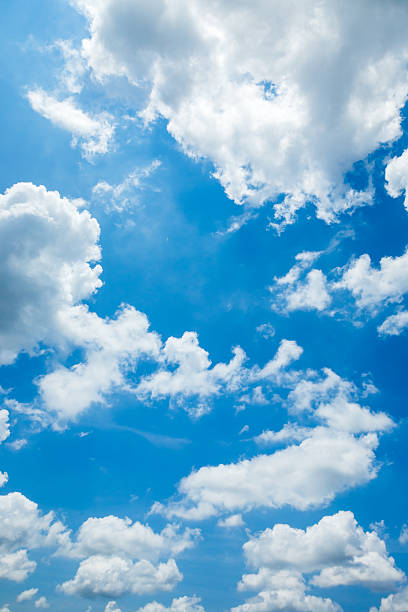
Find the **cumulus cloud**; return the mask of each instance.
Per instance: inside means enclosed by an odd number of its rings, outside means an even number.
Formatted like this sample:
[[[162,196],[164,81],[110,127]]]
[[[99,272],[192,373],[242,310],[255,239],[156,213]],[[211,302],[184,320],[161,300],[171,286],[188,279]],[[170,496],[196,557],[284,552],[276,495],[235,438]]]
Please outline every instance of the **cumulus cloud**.
[[[403,296],[408,290],[408,250],[403,255],[394,257],[382,257],[378,268],[372,266],[369,254],[364,254],[349,264],[345,270],[341,279],[336,285],[335,289],[345,289],[351,292],[359,308],[364,308],[376,312],[384,304],[396,302],[400,302]]]
[[[176,555],[193,546],[200,534],[199,530],[186,528],[183,532],[177,525],[168,524],[160,533],[154,532],[152,528],[137,521],[133,522],[128,518],[123,519],[113,515],[100,518],[89,518],[80,527],[74,543],[69,543],[67,547],[60,552],[65,555],[80,558],[95,555],[118,555],[126,557],[156,561],[163,556]]]
[[[277,524],[271,529],[267,529],[244,544],[244,552],[249,566],[257,568],[265,567],[274,570],[286,570],[309,574],[319,572],[313,576],[311,583],[320,587],[332,587],[342,585],[358,584],[366,587],[387,589],[404,580],[405,576],[402,571],[395,567],[395,562],[387,553],[384,541],[374,532],[365,532],[357,523],[352,512],[341,511],[334,515],[323,517],[318,523],[304,530],[296,529],[284,524]]]
[[[199,346],[197,332],[185,332],[181,338],[170,337],[166,342],[163,348],[159,360],[165,365],[150,376],[143,379],[137,387],[136,392],[140,397],[149,397],[156,399],[170,397],[179,403],[184,401],[186,397],[192,396],[198,398],[198,405],[190,409],[194,415],[199,416],[208,410],[207,398],[218,394],[223,387],[229,390],[237,390],[240,386],[243,373],[242,366],[246,358],[244,351],[238,347],[234,351],[234,356],[228,364],[219,363],[212,367],[208,356],[208,352]]]
[[[169,517],[176,516],[188,519],[201,520],[218,514],[245,511],[259,507],[277,508],[289,505],[300,510],[304,510],[327,503],[340,491],[366,483],[376,476],[377,470],[374,452],[379,440],[375,434],[368,434],[357,438],[344,432],[333,432],[327,428],[316,428],[313,434],[298,445],[293,445],[269,455],[260,455],[234,463],[223,465],[203,467],[181,480],[177,488],[182,499],[165,505],[155,503],[153,511],[162,513]]]
[[[114,133],[113,117],[107,113],[103,113],[96,115],[90,115],[77,106],[73,98],[68,98],[60,100],[38,88],[28,92],[27,97],[33,110],[37,112],[50,121],[56,126],[69,132],[72,134],[72,146],[80,146],[83,154],[86,158],[90,159],[97,154],[105,154],[110,150]]]
[[[16,492],[0,496],[0,577],[18,582],[22,581],[36,569],[36,563],[28,558],[28,550],[45,547],[64,546],[68,540],[69,535],[65,527],[60,521],[56,521],[53,513],[41,514],[37,504],[33,502],[20,493]],[[25,593],[25,598],[32,590]]]
[[[401,255],[393,257],[387,256],[381,258],[378,266],[373,265],[369,254],[365,253],[351,260],[341,269],[330,270],[331,277],[341,272],[340,278],[329,280],[320,269],[309,269],[322,252],[311,252],[300,253],[296,256],[297,262],[284,277],[277,277],[269,288],[272,295],[272,308],[282,314],[297,310],[315,310],[336,315],[336,299],[343,292],[348,292],[353,300],[347,307],[352,317],[360,315],[375,317],[385,306],[401,303],[408,290],[408,276],[407,272],[408,250]],[[395,314],[390,315],[378,328],[379,335],[399,335],[408,325],[408,314],[402,309]],[[327,310],[333,304],[332,311]]]
[[[365,532],[357,523],[352,512],[341,511],[331,516],[325,516],[317,523],[303,530],[293,528],[286,524],[277,524],[252,537],[243,547],[247,565],[257,571],[252,574],[244,574],[238,585],[240,591],[259,591],[258,595],[240,606],[233,608],[234,612],[271,612],[277,610],[310,611],[341,611],[341,607],[329,599],[324,599],[307,593],[312,585],[326,588],[344,585],[357,585],[374,589],[390,589],[405,579],[404,573],[395,566],[394,559],[389,556],[384,543],[375,532]],[[308,575],[308,584],[304,576]]]
[[[121,557],[94,555],[81,562],[74,579],[62,583],[59,590],[69,595],[81,595],[87,597],[97,596],[116,597],[126,594],[144,594],[162,590],[167,591],[172,589],[183,578],[173,558],[156,566],[146,560],[135,562]]]
[[[190,156],[210,159],[215,167],[215,174],[231,199],[255,207],[268,200],[275,202],[276,222],[291,222],[297,210],[308,201],[314,202],[319,217],[331,222],[339,212],[371,202],[371,192],[355,192],[343,184],[344,172],[382,143],[391,141],[400,135],[400,110],[406,99],[408,88],[405,64],[408,53],[404,27],[408,11],[403,3],[393,2],[392,9],[381,2],[362,1],[344,13],[336,2],[308,0],[295,12],[287,2],[259,0],[250,8],[243,3],[233,7],[227,2],[189,2],[185,0],[133,3],[126,0],[76,0],[76,4],[89,20],[90,36],[82,42],[82,52],[95,77],[101,81],[122,75],[147,98],[137,109],[147,124],[159,116],[166,118],[168,130]]]
[[[274,279],[274,285],[268,287],[273,297],[272,307],[283,314],[297,310],[313,310],[322,311],[328,308],[332,299],[328,290],[328,285],[326,277],[321,270],[313,269],[305,274],[305,272],[321,254],[320,252],[302,252],[296,255],[297,263],[291,268],[287,274],[282,277]],[[304,275],[304,279],[300,278]]]
[[[263,567],[257,575],[244,575],[238,586],[239,590],[257,590],[262,589],[256,596],[248,599],[245,603],[231,609],[231,612],[270,612],[290,610],[292,612],[341,612],[342,608],[330,599],[318,597],[307,593],[304,579],[299,573],[286,571],[273,572]]]
[[[105,397],[115,390],[127,389],[126,374],[132,371],[139,359],[157,357],[159,353],[160,340],[156,333],[148,331],[149,323],[146,316],[130,306],[123,306],[113,319],[104,319],[89,311],[87,307],[83,305],[61,312],[61,324],[66,338],[70,340],[73,346],[84,347],[85,359],[69,368],[60,365],[53,371],[39,378],[37,382],[41,399],[46,409],[56,415],[57,424],[64,426],[69,420],[74,420],[93,403],[104,403]]]
[[[22,350],[31,354],[43,343],[51,345],[62,342],[61,324],[59,318],[62,311],[80,300],[88,298],[102,284],[100,280],[101,266],[92,264],[100,259],[99,238],[99,225],[86,210],[80,210],[77,202],[61,197],[58,192],[47,191],[45,187],[39,187],[29,183],[17,183],[0,196],[0,228],[1,260],[0,273],[3,289],[0,301],[0,364],[11,364]]]
[[[408,211],[408,196],[407,192],[408,182],[408,150],[405,150],[401,156],[392,158],[388,163],[385,170],[386,190],[391,197],[396,198],[404,194],[405,194],[404,205]]]
[[[201,598],[184,596],[185,597],[181,597],[173,599],[169,607],[166,606],[154,601],[141,608],[139,608],[137,612],[204,612],[204,608],[200,604]]]
[[[370,608],[370,612],[408,612],[408,587],[406,587],[397,593],[389,595],[388,597],[382,598],[381,603],[379,608],[374,607]]]

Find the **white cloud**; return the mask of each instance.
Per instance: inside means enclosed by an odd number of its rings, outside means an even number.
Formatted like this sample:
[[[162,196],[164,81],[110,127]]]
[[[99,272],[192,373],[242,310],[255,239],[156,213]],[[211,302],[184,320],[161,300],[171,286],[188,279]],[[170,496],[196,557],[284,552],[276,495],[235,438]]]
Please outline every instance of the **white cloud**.
[[[36,569],[36,562],[28,560],[27,550],[50,546],[61,546],[65,544],[69,536],[63,524],[54,520],[54,514],[50,512],[44,515],[40,513],[37,505],[20,493],[16,492],[0,496],[0,577],[15,581],[20,582]]]
[[[31,353],[37,349],[40,343],[53,344],[62,342],[59,316],[62,311],[80,300],[88,298],[101,284],[99,277],[101,270],[100,265],[89,265],[100,259],[99,238],[99,225],[86,210],[79,210],[77,202],[62,198],[58,192],[51,192],[30,183],[17,183],[0,196],[0,273],[3,289],[0,301],[0,364],[12,363],[22,350]]]
[[[28,590],[22,592],[17,598],[18,603],[20,603],[23,601],[29,601],[38,593],[38,589],[32,588],[34,589],[26,589]]]
[[[403,296],[408,290],[408,250],[403,255],[394,257],[381,257],[379,268],[371,266],[371,259],[368,254],[364,254],[349,264],[345,270],[340,281],[334,285],[334,289],[345,289],[351,292],[359,308],[364,308],[375,313],[384,304],[396,302],[400,302]]]
[[[313,374],[297,382],[288,397],[289,409],[294,413],[308,412],[332,429],[340,431],[345,431],[356,434],[365,432],[386,431],[393,427],[394,423],[390,417],[383,412],[373,413],[369,408],[361,406],[353,400],[364,394],[358,390],[354,384],[342,378],[328,368],[323,368],[323,375],[313,379]]]
[[[86,113],[77,106],[73,98],[67,98],[61,101],[41,89],[36,89],[28,92],[27,97],[33,110],[37,112],[50,121],[56,126],[69,132],[72,134],[72,146],[80,146],[83,154],[86,158],[90,159],[97,154],[105,154],[110,150],[115,128],[114,128],[112,116],[107,113],[102,113],[92,116]]]
[[[169,607],[163,605],[157,602],[152,602],[141,608],[139,608],[137,612],[205,612],[203,607],[200,604],[200,598],[194,597],[189,597],[186,596],[173,599]]]
[[[117,597],[128,593],[137,594],[144,594],[156,591],[169,591],[182,579],[182,575],[179,571],[174,560],[170,559],[165,563],[161,563],[156,566],[146,560],[135,562],[116,556],[107,557],[99,555],[94,555],[81,562],[74,579],[65,582],[59,587],[65,594],[89,597],[98,595],[110,597]]]
[[[36,568],[36,562],[28,560],[27,551],[25,550],[17,550],[19,551],[9,553],[5,552],[0,552],[0,578],[6,579],[17,582],[20,582],[26,579]]]
[[[341,612],[342,608],[330,599],[307,594],[304,580],[300,574],[296,572],[281,571],[273,572],[263,567],[258,574],[244,575],[238,586],[239,590],[261,590],[256,596],[248,599],[245,603],[233,608],[230,612],[273,612],[277,611],[304,612]]]
[[[31,588],[29,589],[24,591],[19,594],[17,598],[17,602],[22,602],[32,600],[34,596],[38,593],[38,588]]]
[[[112,601],[108,602],[105,608],[105,612],[121,612],[120,608],[117,605],[115,601]]]
[[[374,450],[378,444],[377,435],[369,434],[357,438],[344,432],[334,432],[326,428],[317,428],[311,436],[297,445],[293,445],[269,455],[260,455],[231,464],[203,467],[181,480],[178,486],[181,501],[171,502],[167,505],[155,504],[152,510],[170,516],[177,516],[187,519],[201,520],[218,514],[245,511],[261,506],[276,508],[288,505],[303,510],[327,503],[338,493],[346,489],[366,483],[376,476],[377,468],[374,461]]]
[[[404,206],[408,211],[408,195],[407,191],[408,185],[408,150],[405,150],[401,156],[392,158],[388,163],[385,170],[386,190],[391,197],[396,198],[405,193]]]
[[[228,528],[241,527],[245,525],[245,522],[244,522],[241,514],[233,514],[224,519],[220,519],[217,524],[221,527]]]
[[[45,609],[50,607],[50,605],[48,602],[46,597],[44,596],[42,596],[36,600],[35,603],[35,607],[38,608]]]
[[[320,572],[311,578],[311,583],[320,587],[328,587],[357,584],[375,589],[379,588],[387,589],[404,580],[405,576],[402,571],[395,567],[395,562],[388,554],[384,543],[375,532],[365,532],[357,523],[352,512],[341,511],[334,515],[323,517],[318,523],[304,530],[293,528],[285,524],[277,524],[271,529],[267,529],[244,544],[244,551],[248,564],[255,568],[265,567],[275,571],[284,570],[306,573]]]
[[[408,326],[408,311],[402,310],[397,313],[386,318],[384,322],[377,328],[379,334],[384,335],[398,335],[402,333]]]
[[[130,306],[125,306],[116,313],[116,319],[103,319],[88,311],[87,306],[78,306],[61,313],[61,326],[67,339],[75,346],[82,346],[85,350],[85,360],[69,368],[60,366],[50,373],[39,378],[37,382],[41,399],[48,411],[56,415],[56,426],[65,426],[68,421],[74,420],[93,403],[104,403],[105,397],[116,389],[121,390],[127,388],[126,374],[132,371],[140,358],[158,357],[160,340],[156,333],[148,331],[149,323],[146,316]]]
[[[385,598],[382,598],[380,606],[378,609],[374,607],[370,608],[370,612],[408,612],[408,587],[406,587],[396,594],[392,594]]]
[[[325,516],[317,523],[304,530],[293,528],[286,524],[275,524],[272,529],[268,529],[252,537],[243,547],[248,566],[256,569],[256,573],[244,574],[238,585],[240,591],[250,590],[259,592],[257,596],[247,600],[243,605],[233,608],[233,612],[269,612],[280,610],[322,612],[342,611],[341,607],[329,599],[323,599],[307,593],[311,586],[315,586],[327,588],[342,585],[357,585],[374,589],[389,589],[406,579],[404,573],[396,567],[393,558],[389,556],[384,543],[375,532],[365,532],[357,523],[352,513],[341,511],[331,516]],[[307,584],[304,574],[310,578]]]
[[[294,212],[308,200],[315,203],[319,216],[330,221],[340,212],[371,201],[371,191],[361,194],[343,186],[344,174],[354,162],[364,157],[382,143],[391,141],[400,135],[400,110],[405,101],[408,88],[405,64],[408,53],[404,25],[408,14],[404,3],[394,2],[391,6],[363,0],[344,12],[336,2],[307,0],[295,12],[287,2],[260,0],[253,6],[200,0],[192,4],[184,0],[134,3],[127,0],[75,0],[89,21],[90,37],[83,41],[83,54],[94,74],[101,81],[122,75],[142,93],[147,92],[146,100],[139,108],[146,123],[161,115],[167,120],[169,131],[190,156],[210,158],[215,166],[217,176],[230,198],[256,207],[269,198],[275,202],[281,193],[287,196],[282,203],[276,205],[277,221],[292,221]]]
[[[8,410],[4,409],[0,409],[0,443],[7,439],[9,437],[10,433],[9,413]]]
[[[306,272],[320,256],[322,252],[308,252],[297,253],[296,257],[297,263],[291,268],[287,274],[282,277],[275,277],[274,284],[268,288],[273,296],[272,303],[272,308],[277,311],[283,314],[297,310],[313,310],[322,311],[327,309],[333,299],[329,293],[329,285],[326,277],[321,270],[313,269],[306,273]]]
[[[164,366],[150,376],[142,379],[135,392],[141,397],[158,399],[169,396],[179,403],[183,403],[186,397],[195,396],[199,400],[190,410],[194,416],[199,416],[208,410],[207,398],[216,395],[223,389],[234,391],[240,387],[243,375],[243,364],[246,358],[244,351],[238,347],[233,350],[234,356],[228,364],[220,363],[211,368],[208,352],[199,346],[197,332],[185,332],[181,338],[169,337],[162,350],[159,360]],[[176,366],[175,370],[171,366]]]
[[[179,554],[185,550],[194,546],[200,534],[199,530],[188,528],[181,532],[177,525],[168,524],[160,533],[154,532],[151,527],[137,521],[133,523],[128,517],[124,519],[114,516],[106,516],[102,518],[88,518],[80,527],[74,544],[69,543],[66,549],[60,550],[61,554],[79,558],[97,555],[113,555],[135,559],[145,559],[156,562],[160,557]]]

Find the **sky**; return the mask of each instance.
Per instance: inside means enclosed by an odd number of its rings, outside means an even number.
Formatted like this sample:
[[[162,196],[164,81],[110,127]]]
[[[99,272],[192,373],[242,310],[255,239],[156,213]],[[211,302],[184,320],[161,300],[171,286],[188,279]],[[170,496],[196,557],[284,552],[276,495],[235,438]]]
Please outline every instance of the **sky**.
[[[407,374],[408,286],[408,4],[399,0],[302,0],[236,0],[16,0],[2,3],[0,47],[0,473],[0,612],[48,609],[63,612],[408,612]]]

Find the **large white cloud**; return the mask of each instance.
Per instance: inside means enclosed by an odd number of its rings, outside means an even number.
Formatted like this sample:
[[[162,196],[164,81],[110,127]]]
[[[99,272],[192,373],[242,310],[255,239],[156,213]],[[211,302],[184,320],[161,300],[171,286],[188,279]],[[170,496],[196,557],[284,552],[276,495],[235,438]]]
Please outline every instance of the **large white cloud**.
[[[341,210],[353,208],[371,200],[371,193],[360,194],[343,186],[343,176],[356,160],[363,158],[380,144],[395,139],[400,133],[400,111],[408,91],[408,82],[405,67],[408,50],[404,27],[408,10],[404,3],[361,0],[344,10],[342,5],[330,0],[307,0],[294,10],[292,4],[281,0],[231,3],[221,0],[133,2],[129,0],[76,0],[76,4],[89,20],[90,37],[83,41],[83,54],[97,79],[103,80],[123,74],[139,91],[139,97],[146,97],[137,108],[147,123],[159,115],[167,119],[169,131],[192,157],[208,157],[215,165],[217,178],[234,201],[258,205],[283,193],[288,197],[275,208],[280,219],[292,220],[293,213],[309,199],[315,203],[320,217],[330,221]]]
[[[355,585],[367,587],[374,590],[391,588],[406,579],[404,573],[395,566],[394,559],[388,555],[384,541],[374,532],[365,532],[357,523],[352,513],[341,511],[334,515],[324,517],[317,523],[304,530],[293,528],[286,524],[277,524],[273,527],[253,536],[243,547],[247,565],[257,571],[252,574],[244,574],[238,585],[240,591],[259,591],[258,595],[240,606],[233,608],[234,612],[271,612],[276,610],[311,611],[338,611],[342,608],[329,599],[324,599],[309,594],[310,586],[329,587],[344,585]],[[309,577],[308,585],[304,574]]]
[[[61,311],[90,296],[101,284],[100,278],[101,267],[92,263],[100,259],[99,238],[99,224],[86,210],[78,209],[78,202],[61,197],[58,192],[47,191],[45,187],[19,182],[0,196],[0,276],[3,289],[0,300],[0,364],[12,363],[21,351],[32,353],[42,344],[56,344],[62,342],[60,315]]]
[[[327,503],[338,493],[348,488],[363,484],[374,478],[377,472],[374,451],[378,443],[376,434],[369,434],[357,438],[344,432],[335,432],[327,428],[316,428],[313,434],[298,445],[293,445],[269,455],[260,455],[234,463],[223,465],[203,467],[181,480],[178,486],[181,501],[171,502],[167,505],[155,504],[153,510],[167,515],[199,520],[222,513],[234,513],[238,511],[245,511],[262,506],[276,508],[288,505],[301,510]]]
[[[387,553],[384,541],[374,532],[365,532],[357,523],[352,512],[341,511],[334,515],[324,517],[316,524],[309,527],[305,530],[293,528],[286,524],[277,524],[271,529],[267,529],[244,544],[244,551],[248,564],[255,568],[265,567],[274,570],[287,570],[305,573],[321,572],[313,577],[311,583],[321,587],[358,584],[376,589],[387,589],[404,580],[404,573],[395,567],[394,561]]]
[[[156,566],[144,559],[136,562],[116,556],[110,556],[94,555],[81,562],[74,579],[64,582],[59,588],[68,595],[81,595],[87,597],[97,596],[117,597],[127,593],[144,594],[162,590],[167,591],[172,589],[183,578],[173,558]]]

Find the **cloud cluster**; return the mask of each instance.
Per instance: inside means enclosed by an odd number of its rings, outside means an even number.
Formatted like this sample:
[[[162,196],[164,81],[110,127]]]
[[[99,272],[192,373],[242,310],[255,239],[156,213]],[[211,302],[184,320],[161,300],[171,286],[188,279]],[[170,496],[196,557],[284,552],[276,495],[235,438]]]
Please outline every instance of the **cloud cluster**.
[[[191,157],[211,159],[215,167],[215,175],[234,202],[257,206],[268,200],[275,202],[276,223],[291,223],[298,209],[308,201],[314,202],[319,217],[331,222],[338,213],[371,202],[371,190],[357,192],[343,184],[344,172],[382,143],[391,141],[400,135],[400,111],[408,92],[405,64],[408,53],[404,27],[408,9],[403,3],[362,0],[344,12],[337,2],[308,0],[294,11],[288,2],[259,0],[254,5],[198,0],[192,4],[184,0],[134,3],[128,0],[76,0],[75,4],[89,21],[89,37],[82,40],[82,56],[96,78],[105,83],[111,77],[124,76],[144,101],[136,109],[147,124],[159,116],[166,118],[168,130]]]
[[[323,252],[301,252],[296,257],[297,261],[287,274],[274,280],[274,284],[269,287],[272,297],[272,308],[282,314],[286,314],[296,310],[314,310],[331,314],[336,314],[336,298],[344,291],[352,299],[351,303],[352,317],[361,315],[373,317],[388,306],[401,303],[408,291],[408,276],[407,272],[408,250],[401,255],[393,257],[387,256],[381,258],[377,267],[373,265],[369,254],[365,253],[351,260],[341,270],[340,278],[329,280],[322,270],[311,267]],[[379,333],[385,335],[399,335],[408,325],[407,310],[401,309],[390,316],[377,328]],[[336,269],[330,272],[331,276],[340,272]],[[328,309],[333,306],[332,312]]]
[[[261,454],[233,463],[202,467],[181,480],[178,486],[179,499],[166,504],[156,503],[152,510],[169,517],[176,516],[186,519],[201,520],[213,516],[243,512],[260,507],[279,508],[289,505],[296,509],[303,510],[329,503],[339,492],[368,482],[376,476],[378,468],[375,457],[379,434],[391,430],[395,424],[385,412],[373,412],[368,407],[360,405],[359,400],[367,394],[367,389],[360,391],[355,384],[343,379],[331,370],[326,368],[321,372],[312,371],[292,373],[273,378],[273,383],[290,389],[285,403],[289,413],[289,420],[280,431],[265,431],[255,437],[254,441],[262,447],[277,444],[285,447],[270,454]],[[265,372],[271,374],[278,363],[286,363],[282,355],[288,355],[288,346],[282,345],[287,347],[283,352],[280,348],[276,356],[262,369],[253,368],[251,375],[265,381]],[[299,347],[289,345],[290,351],[297,351]]]
[[[317,523],[304,530],[293,528],[286,524],[278,524],[252,537],[243,547],[247,565],[258,571],[253,574],[245,574],[238,586],[239,590],[248,590],[259,591],[259,595],[233,610],[237,612],[271,611],[288,609],[302,611],[315,610],[330,611],[341,610],[340,606],[330,600],[306,594],[305,574],[309,576],[308,585],[324,588],[348,585],[356,585],[374,589],[389,589],[404,581],[405,574],[395,566],[394,559],[388,555],[385,544],[374,531],[366,532],[358,525],[352,512],[341,511],[331,516],[325,516]]]
[[[106,516],[101,518],[89,518],[81,526],[74,540],[69,540],[59,547],[57,554],[67,557],[82,559],[74,578],[61,584],[59,588],[64,593],[70,595],[119,597],[127,593],[141,594],[170,590],[183,578],[173,557],[194,546],[200,536],[199,530],[186,529],[181,532],[178,526],[169,524],[159,533],[154,532],[148,525],[114,516]],[[168,560],[161,562],[157,562],[163,558]]]

